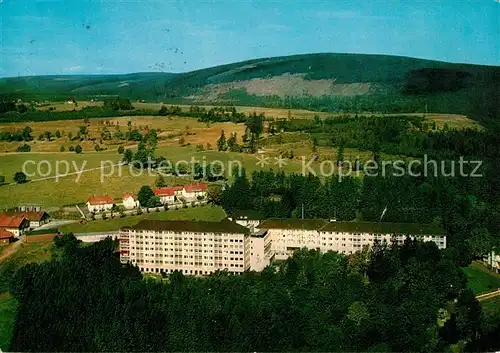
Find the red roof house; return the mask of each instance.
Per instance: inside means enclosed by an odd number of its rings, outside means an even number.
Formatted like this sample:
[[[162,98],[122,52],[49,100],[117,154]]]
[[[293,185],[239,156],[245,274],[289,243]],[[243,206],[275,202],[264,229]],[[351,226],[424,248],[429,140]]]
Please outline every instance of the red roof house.
[[[134,201],[137,201],[137,196],[131,193],[124,193],[122,198],[125,200],[126,199],[131,198],[129,197],[133,198]]]
[[[12,232],[8,231],[5,229],[0,229],[0,243],[9,243],[13,240],[14,236],[14,235]]]
[[[155,188],[154,191],[155,196],[161,197],[164,196],[174,196],[175,194],[175,189],[172,187],[163,187],[159,188]]]
[[[106,195],[102,196],[95,196],[95,195],[88,198],[88,203],[91,205],[98,205],[113,204],[114,202],[112,197]]]
[[[185,184],[184,189],[186,193],[203,192],[206,192],[207,186],[207,185],[203,183],[198,183],[200,184],[192,184],[186,185]]]

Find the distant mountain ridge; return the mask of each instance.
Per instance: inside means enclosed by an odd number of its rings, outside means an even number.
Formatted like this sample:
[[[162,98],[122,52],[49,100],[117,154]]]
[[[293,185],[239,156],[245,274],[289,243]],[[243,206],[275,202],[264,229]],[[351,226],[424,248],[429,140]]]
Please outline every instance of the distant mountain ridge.
[[[58,100],[73,96],[77,99],[86,99],[96,96],[118,95],[122,97],[155,101],[186,103],[205,103],[299,107],[322,110],[392,110],[396,111],[423,110],[424,101],[431,107],[430,111],[468,114],[480,110],[479,114],[498,115],[499,88],[500,78],[500,67],[451,63],[406,57],[385,55],[320,53],[255,59],[177,74],[167,73],[140,73],[121,75],[76,75],[38,76],[0,79],[0,94],[9,94],[18,98]],[[393,99],[393,106],[389,108],[387,101]]]

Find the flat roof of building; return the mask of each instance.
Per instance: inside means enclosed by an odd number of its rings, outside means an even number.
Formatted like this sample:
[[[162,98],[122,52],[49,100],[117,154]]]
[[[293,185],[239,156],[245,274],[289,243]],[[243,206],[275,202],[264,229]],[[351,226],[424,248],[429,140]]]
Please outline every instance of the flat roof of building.
[[[294,229],[313,230],[317,230],[326,225],[328,221],[321,219],[269,219],[260,222],[257,228],[272,229]]]
[[[315,230],[323,232],[339,232],[362,233],[397,234],[426,235],[445,235],[444,228],[430,224],[402,223],[380,222],[361,222],[347,221],[349,222],[330,221],[319,219],[268,219],[260,222],[257,228],[268,229],[292,229]]]
[[[225,219],[219,222],[201,221],[179,220],[142,220],[135,225],[128,228],[134,230],[172,231],[176,232],[183,231],[193,232],[222,233],[249,234],[249,229],[227,219]]]
[[[318,231],[335,232],[366,233],[391,234],[427,235],[444,235],[445,233],[444,228],[430,224],[402,223],[378,222],[330,222],[323,227]]]

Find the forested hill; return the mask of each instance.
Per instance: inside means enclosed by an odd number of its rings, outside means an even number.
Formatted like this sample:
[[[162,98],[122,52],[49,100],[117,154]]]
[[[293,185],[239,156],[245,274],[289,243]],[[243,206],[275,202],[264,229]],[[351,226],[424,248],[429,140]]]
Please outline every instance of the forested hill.
[[[194,103],[225,103],[239,105],[254,105],[334,111],[410,112],[427,110],[431,112],[470,114],[481,119],[498,117],[500,67],[450,63],[397,56],[357,54],[325,54],[298,55],[258,59],[218,66],[180,74],[154,73],[142,73],[126,75],[60,76],[26,77],[0,79],[0,94],[10,94],[17,98],[39,98],[51,99],[73,97],[80,99],[110,95],[117,95],[127,98],[154,101]]]

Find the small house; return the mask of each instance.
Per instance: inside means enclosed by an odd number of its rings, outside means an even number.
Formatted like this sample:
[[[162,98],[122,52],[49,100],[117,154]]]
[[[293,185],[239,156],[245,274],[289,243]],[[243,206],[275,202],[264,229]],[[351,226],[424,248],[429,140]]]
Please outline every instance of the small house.
[[[139,206],[139,202],[136,195],[129,193],[125,193],[122,198],[123,202],[123,205],[125,209],[131,209],[138,208]]]
[[[11,232],[4,229],[0,229],[0,244],[8,244],[12,242],[14,238],[14,234]]]
[[[102,196],[94,196],[96,195],[89,197],[87,204],[88,210],[91,212],[107,211],[111,210],[114,204],[113,198],[109,196],[106,195]]]

